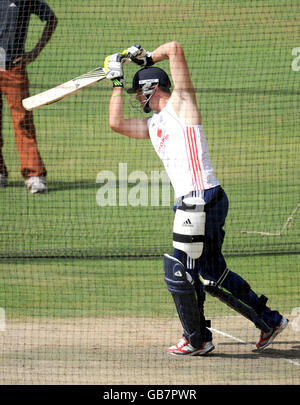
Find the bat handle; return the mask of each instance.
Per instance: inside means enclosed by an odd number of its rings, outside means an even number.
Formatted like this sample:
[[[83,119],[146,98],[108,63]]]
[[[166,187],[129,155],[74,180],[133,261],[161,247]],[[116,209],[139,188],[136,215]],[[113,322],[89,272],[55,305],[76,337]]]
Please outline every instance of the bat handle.
[[[128,56],[127,58],[124,54],[124,57],[122,59],[122,65],[124,66],[128,65],[131,61],[131,60]]]
[[[129,54],[128,56],[126,49],[122,54],[124,55],[122,61],[123,66],[124,66],[128,65],[131,61]],[[147,53],[139,44],[135,44],[135,47],[139,48],[141,52],[138,56],[141,58],[141,57],[145,57]]]

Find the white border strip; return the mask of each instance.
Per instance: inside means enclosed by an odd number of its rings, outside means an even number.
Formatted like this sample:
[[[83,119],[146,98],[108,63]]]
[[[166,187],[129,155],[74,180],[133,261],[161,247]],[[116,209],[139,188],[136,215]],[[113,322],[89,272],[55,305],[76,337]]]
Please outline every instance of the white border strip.
[[[208,328],[212,331],[219,334],[229,338],[236,341],[240,342],[244,344],[251,344],[249,343],[248,343],[242,340],[231,335],[221,331],[213,328]]]

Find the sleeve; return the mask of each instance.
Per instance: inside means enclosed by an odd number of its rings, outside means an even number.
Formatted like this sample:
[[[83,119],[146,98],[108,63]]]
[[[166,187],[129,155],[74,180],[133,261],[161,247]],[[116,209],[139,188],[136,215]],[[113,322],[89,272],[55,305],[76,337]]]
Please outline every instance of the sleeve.
[[[41,0],[27,0],[28,5],[30,10],[30,13],[37,15],[40,19],[42,21],[48,21],[51,17],[55,15],[53,11],[45,1]]]

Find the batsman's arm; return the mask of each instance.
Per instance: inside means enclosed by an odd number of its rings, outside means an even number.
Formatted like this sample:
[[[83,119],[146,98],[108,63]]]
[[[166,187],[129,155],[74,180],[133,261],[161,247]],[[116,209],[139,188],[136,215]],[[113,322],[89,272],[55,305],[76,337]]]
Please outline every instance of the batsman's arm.
[[[162,45],[155,49],[151,54],[153,62],[156,63],[168,59],[169,61],[170,70],[174,86],[171,98],[172,105],[177,114],[186,124],[197,125],[202,123],[202,119],[200,110],[197,104],[197,100],[195,90],[183,49],[179,43],[174,41]]]
[[[194,93],[194,86],[191,78],[189,69],[182,46],[176,41],[172,41],[164,44],[155,49],[151,54],[154,63],[156,63],[165,60],[169,60],[171,74],[174,85],[174,90],[180,90],[189,91],[190,93]]]
[[[145,51],[138,43],[127,49],[127,53],[132,61],[142,67],[146,67],[151,66],[158,62],[169,59],[170,69],[174,85],[174,90],[187,91],[194,94],[194,86],[190,74],[189,69],[182,46],[177,41],[173,41],[161,45],[152,52]]]
[[[114,87],[112,93],[109,106],[109,125],[111,129],[115,132],[122,134],[131,138],[144,139],[150,138],[149,137],[147,122],[148,118],[142,119],[132,118],[124,119],[124,106],[123,95],[124,89],[121,87]]]

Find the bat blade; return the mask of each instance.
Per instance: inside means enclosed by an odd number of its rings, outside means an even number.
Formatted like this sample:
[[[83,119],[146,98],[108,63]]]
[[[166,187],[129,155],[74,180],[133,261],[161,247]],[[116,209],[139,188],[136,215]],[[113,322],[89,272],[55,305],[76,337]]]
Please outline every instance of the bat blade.
[[[50,89],[22,100],[23,107],[27,110],[30,111],[34,110],[53,103],[78,92],[106,78],[105,70],[101,67],[97,68],[93,70],[62,84]]]

